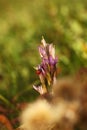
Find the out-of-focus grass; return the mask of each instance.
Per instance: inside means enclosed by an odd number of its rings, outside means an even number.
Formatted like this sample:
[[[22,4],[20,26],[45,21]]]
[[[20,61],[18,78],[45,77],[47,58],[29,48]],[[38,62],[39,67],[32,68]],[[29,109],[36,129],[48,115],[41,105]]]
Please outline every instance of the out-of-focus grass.
[[[56,52],[58,56],[59,60],[59,61],[58,65],[61,70],[61,72],[60,76],[67,74],[72,74],[76,72],[79,68],[83,67],[87,67],[87,4],[86,0],[76,0],[78,1],[72,0],[60,0],[62,1],[54,0],[47,1],[45,0],[40,0],[42,1],[34,0],[30,1],[26,0],[7,0],[9,1],[4,0],[0,0],[0,93],[3,97],[8,99],[15,106],[14,104],[17,103],[25,101],[30,101],[34,99],[37,95],[35,91],[32,89],[32,85],[36,80],[37,82],[37,77],[33,68],[33,66],[36,66],[40,61],[38,51],[38,46],[43,35],[47,42],[52,42],[55,44],[56,48]],[[2,104],[6,103],[2,100],[0,102]]]

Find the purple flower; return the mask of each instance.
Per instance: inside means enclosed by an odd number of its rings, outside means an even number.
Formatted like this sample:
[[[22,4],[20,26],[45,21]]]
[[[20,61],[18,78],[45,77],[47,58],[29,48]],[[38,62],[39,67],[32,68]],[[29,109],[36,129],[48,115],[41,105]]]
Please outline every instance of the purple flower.
[[[41,64],[36,67],[35,70],[36,68],[36,73],[39,75],[40,81],[42,85],[41,84],[42,87],[37,90],[41,95],[42,91],[43,87],[44,89],[44,90],[49,86],[53,85],[54,81],[55,78],[56,80],[56,73],[55,75],[56,71],[57,58],[55,56],[55,46],[52,44],[45,43],[47,42],[43,39],[42,39],[41,43],[42,43],[39,47],[39,52],[41,59]],[[36,90],[36,87],[33,88]],[[39,92],[40,89],[41,92]],[[45,91],[43,91],[43,92],[47,92]]]
[[[42,57],[47,57],[46,50],[43,46],[39,46],[39,52],[41,57],[44,58]]]
[[[53,63],[51,64],[56,64],[57,62],[57,58],[55,58],[55,48],[53,44],[47,44],[43,38],[41,42],[42,42],[42,45],[39,46],[39,52],[42,59],[42,62],[43,60],[46,64]]]
[[[55,66],[57,63],[57,58],[53,59],[53,57],[51,55],[49,58],[49,64],[53,66]]]

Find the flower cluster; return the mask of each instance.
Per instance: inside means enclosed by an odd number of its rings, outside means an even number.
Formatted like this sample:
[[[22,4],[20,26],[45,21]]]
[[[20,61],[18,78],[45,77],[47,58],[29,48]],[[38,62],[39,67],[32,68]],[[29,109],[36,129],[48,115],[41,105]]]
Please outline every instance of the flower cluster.
[[[39,76],[41,84],[42,85],[37,86],[33,85],[33,88],[41,94],[41,95],[48,92],[50,90],[52,90],[51,86],[53,85],[56,79],[56,70],[57,58],[55,56],[55,46],[52,44],[47,44],[45,40],[44,41],[44,37],[41,42],[41,45],[39,47],[39,52],[41,59],[41,64],[39,64],[36,68],[35,66],[36,72]]]

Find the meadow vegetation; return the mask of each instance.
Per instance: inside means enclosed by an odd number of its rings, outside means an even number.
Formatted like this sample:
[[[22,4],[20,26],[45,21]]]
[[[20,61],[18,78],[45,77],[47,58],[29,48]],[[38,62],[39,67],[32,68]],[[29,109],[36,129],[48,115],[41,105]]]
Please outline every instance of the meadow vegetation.
[[[72,75],[79,71],[79,69],[87,67],[87,1],[85,0],[48,0],[31,0],[33,1],[27,0],[0,0],[0,112],[1,128],[4,120],[6,127],[8,126],[8,130],[12,130],[11,129],[10,123],[14,129],[19,126],[19,119],[18,119],[20,112],[24,107],[28,103],[34,100],[39,95],[32,87],[33,84],[38,82],[38,77],[33,67],[37,66],[40,61],[38,49],[43,35],[47,43],[54,43],[56,48],[56,54],[58,57],[58,70],[57,68],[58,73],[57,77],[61,77],[67,75]],[[7,125],[6,125],[5,121],[6,119]],[[2,130],[6,128],[3,127]]]

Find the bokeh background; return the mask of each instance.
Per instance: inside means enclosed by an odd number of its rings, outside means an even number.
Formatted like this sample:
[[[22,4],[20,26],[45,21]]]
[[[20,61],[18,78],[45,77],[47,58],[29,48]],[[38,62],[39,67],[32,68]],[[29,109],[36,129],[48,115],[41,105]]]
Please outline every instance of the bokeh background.
[[[0,0],[0,113],[5,115],[11,122],[11,123],[15,129],[19,124],[17,118],[22,108],[26,102],[29,102],[35,99],[38,94],[32,89],[32,85],[38,80],[37,76],[33,67],[38,65],[40,63],[40,59],[38,51],[38,47],[40,44],[43,35],[47,43],[54,43],[56,47],[56,54],[58,57],[58,70],[59,76],[61,76],[69,74],[73,74],[79,70],[80,68],[87,67],[87,0],[47,0],[9,0]]]

